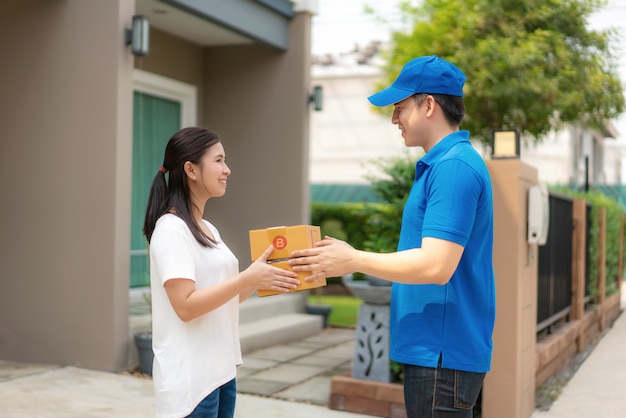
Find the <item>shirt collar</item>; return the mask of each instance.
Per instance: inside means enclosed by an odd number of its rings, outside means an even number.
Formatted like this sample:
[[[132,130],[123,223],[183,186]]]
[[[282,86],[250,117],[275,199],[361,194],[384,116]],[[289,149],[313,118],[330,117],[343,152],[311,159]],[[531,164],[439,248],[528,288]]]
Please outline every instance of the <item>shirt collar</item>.
[[[469,131],[465,130],[462,130],[451,133],[443,138],[428,152],[418,161],[430,166],[455,145],[461,142],[469,142]]]

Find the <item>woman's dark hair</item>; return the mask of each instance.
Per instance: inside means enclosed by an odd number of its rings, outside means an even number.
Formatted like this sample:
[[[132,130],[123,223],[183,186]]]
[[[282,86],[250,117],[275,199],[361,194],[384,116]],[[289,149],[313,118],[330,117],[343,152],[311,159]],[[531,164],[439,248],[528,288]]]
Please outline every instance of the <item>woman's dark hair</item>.
[[[215,247],[215,241],[205,234],[195,222],[193,216],[193,211],[187,179],[184,169],[184,164],[188,161],[197,165],[208,148],[222,141],[218,135],[206,129],[197,127],[186,127],[173,134],[166,146],[162,168],[157,173],[153,181],[148,200],[147,205],[143,231],[149,243],[150,242],[157,220],[167,212],[172,212],[185,222],[198,242],[205,247]],[[166,183],[165,170],[169,173],[169,178]]]
[[[460,126],[464,117],[465,111],[465,107],[463,97],[439,94],[434,94],[421,93],[414,95],[417,106],[421,105],[428,95],[431,95],[440,106],[448,123],[454,126]]]

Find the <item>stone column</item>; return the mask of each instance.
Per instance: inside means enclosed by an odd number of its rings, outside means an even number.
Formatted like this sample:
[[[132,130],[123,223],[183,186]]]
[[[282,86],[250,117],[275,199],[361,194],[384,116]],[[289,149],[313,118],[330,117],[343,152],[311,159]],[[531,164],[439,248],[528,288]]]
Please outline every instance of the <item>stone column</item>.
[[[389,316],[390,308],[389,304],[380,305],[364,302],[359,308],[355,348],[355,354],[353,360],[352,377],[356,378],[380,381],[383,382],[391,382],[391,377],[389,353]]]
[[[352,374],[354,378],[384,382],[392,382],[389,354],[389,328],[391,283],[378,278],[366,276],[368,280],[354,281],[350,275],[343,277],[343,281],[354,296],[361,298],[364,302],[359,308],[355,349],[353,361]]]

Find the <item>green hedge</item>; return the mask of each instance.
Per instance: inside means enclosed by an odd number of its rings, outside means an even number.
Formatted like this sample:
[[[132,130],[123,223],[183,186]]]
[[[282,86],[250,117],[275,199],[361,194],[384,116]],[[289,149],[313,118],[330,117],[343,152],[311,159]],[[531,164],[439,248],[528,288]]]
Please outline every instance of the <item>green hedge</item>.
[[[320,226],[322,238],[325,236],[330,236],[345,241],[357,249],[362,249],[366,238],[366,231],[363,227],[366,221],[366,214],[364,210],[365,203],[339,203],[311,202],[311,224]],[[329,284],[341,283],[341,278],[326,278]]]
[[[370,203],[334,203],[312,202],[312,224],[321,226],[322,236],[327,235],[346,241],[358,249],[381,252],[396,251],[401,215],[398,204]],[[589,267],[589,294],[595,298],[598,290],[599,236],[600,219],[599,212],[601,207],[606,208],[606,297],[618,292],[624,272],[619,272],[620,232],[623,209],[615,200],[596,190],[582,192],[563,187],[550,187],[550,189],[575,198],[581,198],[591,203],[589,247],[590,254]],[[622,257],[626,256],[626,249],[624,247]]]
[[[422,157],[422,152],[411,153],[407,152],[402,154],[371,162],[372,166],[377,169],[372,171],[379,174],[367,176],[372,192],[384,203],[334,203],[312,202],[312,223],[321,226],[322,235],[329,235],[346,241],[358,249],[377,252],[391,252],[396,251],[401,223],[402,211],[407,197],[414,181],[416,160]]]
[[[362,203],[336,203],[312,202],[311,207],[311,221],[313,225],[319,225],[321,230],[322,237],[327,235],[347,242],[357,249],[363,249],[363,244],[366,239],[366,232],[363,227],[366,220],[367,215],[364,210],[366,204]]]

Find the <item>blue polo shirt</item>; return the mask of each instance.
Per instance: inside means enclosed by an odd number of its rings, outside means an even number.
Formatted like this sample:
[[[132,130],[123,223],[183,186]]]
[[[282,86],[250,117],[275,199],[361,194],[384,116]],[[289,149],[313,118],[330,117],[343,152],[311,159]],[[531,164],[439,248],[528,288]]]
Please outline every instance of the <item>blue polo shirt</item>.
[[[474,372],[486,372],[490,370],[492,347],[492,335],[495,319],[495,285],[492,259],[493,239],[493,210],[491,181],[484,161],[470,143],[468,131],[458,131],[445,137],[416,163],[416,176],[404,208],[398,251],[421,247],[422,237],[431,237],[446,240],[462,245],[464,249],[459,265],[446,285],[393,284],[390,312],[390,330],[391,336],[390,357],[397,362],[427,367],[437,367],[440,357],[443,368]]]

